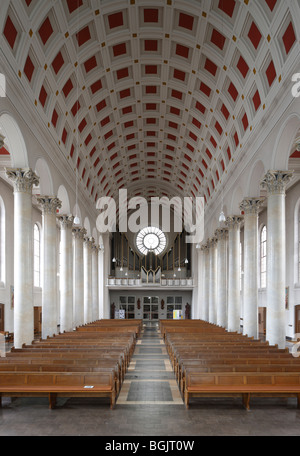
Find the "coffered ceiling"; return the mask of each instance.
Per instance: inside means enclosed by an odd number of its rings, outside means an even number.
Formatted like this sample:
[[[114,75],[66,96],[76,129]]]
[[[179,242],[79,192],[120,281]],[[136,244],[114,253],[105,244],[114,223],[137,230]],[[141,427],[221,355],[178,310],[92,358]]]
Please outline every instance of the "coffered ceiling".
[[[204,196],[208,204],[233,164],[235,158],[254,132],[256,124],[265,116],[276,92],[280,89],[288,71],[295,47],[299,46],[295,21],[295,11],[299,16],[299,2],[281,0],[61,0],[1,0],[1,50],[14,69],[16,76],[32,100],[30,109],[39,111],[41,121],[47,128],[72,170],[77,170],[82,187],[95,203],[101,195],[116,197],[120,188],[126,188],[132,196]]]

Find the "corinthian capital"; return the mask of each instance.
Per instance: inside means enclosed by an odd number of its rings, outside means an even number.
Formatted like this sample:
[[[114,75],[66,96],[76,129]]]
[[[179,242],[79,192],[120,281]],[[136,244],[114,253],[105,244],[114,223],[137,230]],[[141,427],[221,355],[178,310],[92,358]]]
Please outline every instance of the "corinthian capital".
[[[83,240],[87,232],[85,228],[80,227],[76,226],[78,227],[73,227],[72,231],[74,239],[81,239]]]
[[[60,200],[56,197],[44,196],[42,196],[37,198],[38,205],[39,204],[42,208],[43,214],[56,214],[57,210],[61,208],[62,204]]]
[[[256,198],[246,198],[241,202],[240,207],[241,211],[242,211],[246,214],[244,215],[253,214],[258,214],[259,209],[263,203],[264,202],[264,198],[260,198],[258,197]]]
[[[32,191],[33,185],[38,186],[39,184],[39,177],[34,173],[32,169],[28,168],[24,169],[18,168],[6,168],[6,176],[13,182],[14,186],[14,192],[30,193],[31,195]]]
[[[225,239],[226,241],[228,234],[228,228],[220,228],[215,231],[215,235],[218,240],[218,241],[223,240]]]
[[[74,217],[75,216],[69,215],[60,215],[62,216],[58,216],[58,220],[60,224],[61,229],[66,229],[71,228],[73,227]]]
[[[207,243],[209,248],[213,248],[217,245],[218,241],[217,237],[214,236],[214,237],[208,239]]]
[[[92,248],[93,244],[94,244],[95,240],[93,237],[85,236],[84,239],[84,245],[89,248]]]
[[[275,171],[269,170],[271,171],[268,171],[261,183],[261,188],[266,188],[269,195],[274,194],[285,194],[285,190],[288,183],[289,183],[293,176],[293,172],[291,171]]]
[[[226,224],[229,230],[232,229],[239,229],[240,227],[240,225],[243,219],[243,217],[241,216],[233,215],[235,216],[231,216],[227,217],[226,222]]]
[[[201,251],[205,254],[207,254],[209,250],[207,243],[205,244],[203,244],[200,249],[201,249]]]

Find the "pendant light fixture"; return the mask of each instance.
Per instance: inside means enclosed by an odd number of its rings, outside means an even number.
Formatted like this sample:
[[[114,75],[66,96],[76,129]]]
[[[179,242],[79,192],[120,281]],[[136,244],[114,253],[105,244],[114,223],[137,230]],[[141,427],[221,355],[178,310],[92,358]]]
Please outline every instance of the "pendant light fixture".
[[[79,104],[78,100],[79,92],[78,68],[79,66],[77,61],[76,73],[77,81],[77,99],[76,104],[77,102],[76,123],[77,126],[76,131],[76,152],[77,150],[76,157],[76,162],[75,166],[76,166],[75,170],[76,174],[76,197],[75,195],[76,200],[75,211],[74,224],[76,225],[80,225],[81,221],[78,214],[78,165],[79,151],[79,147],[78,142],[79,144],[78,129],[79,125],[78,124],[78,116]],[[77,30],[79,30],[79,14],[77,11]]]
[[[121,265],[120,272],[123,272],[123,233],[121,236]]]
[[[219,223],[221,224],[226,222],[226,217],[224,213],[223,200],[223,189],[222,192],[222,204],[221,211],[219,217]],[[222,13],[221,31],[222,35],[224,35],[223,12]],[[222,94],[223,84],[225,81],[225,77],[223,82],[222,71],[220,76],[221,82],[221,92]]]
[[[181,243],[180,235],[179,235],[178,239],[179,237],[178,247],[179,259],[179,263],[178,272],[181,272],[180,261],[180,241]]]

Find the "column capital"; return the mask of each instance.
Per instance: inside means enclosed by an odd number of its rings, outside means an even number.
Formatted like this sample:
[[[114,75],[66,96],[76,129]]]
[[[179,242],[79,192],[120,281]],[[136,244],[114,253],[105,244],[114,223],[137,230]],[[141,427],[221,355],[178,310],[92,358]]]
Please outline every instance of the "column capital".
[[[31,194],[32,192],[33,185],[38,186],[39,184],[39,177],[34,173],[32,169],[28,168],[6,168],[6,176],[13,182],[14,186],[14,192],[26,193]]]
[[[261,183],[261,187],[267,189],[268,195],[277,194],[285,194],[286,185],[289,183],[293,176],[293,172],[291,171],[284,171],[278,170],[280,171],[269,170],[266,174]]]
[[[93,244],[94,244],[95,240],[94,238],[89,236],[85,236],[84,239],[84,245],[89,248],[92,248]]]
[[[39,204],[42,208],[43,215],[44,214],[56,214],[57,210],[61,208],[62,204],[60,200],[56,197],[46,196],[41,196],[37,198],[38,205]]]
[[[209,238],[207,242],[209,248],[210,247],[214,247],[216,246],[218,242],[218,238],[215,236],[210,238]]]
[[[97,253],[97,255],[100,250],[100,246],[96,244],[93,244],[92,247],[92,251],[93,253]]]
[[[242,223],[243,217],[240,215],[234,215],[232,216],[228,216],[226,219],[226,225],[230,231],[230,229],[235,229],[240,227],[241,221]]]
[[[74,227],[73,226],[72,231],[73,237],[76,239],[81,239],[83,240],[86,235],[87,232],[86,229],[78,226]]]
[[[62,215],[57,217],[60,224],[61,229],[69,229],[73,227],[74,217],[73,215]]]
[[[217,241],[222,240],[223,240],[227,238],[228,234],[228,228],[218,228],[215,232],[215,237],[219,240]]]
[[[246,197],[248,198],[244,198],[240,205],[241,212],[242,211],[243,211],[245,215],[252,214],[258,214],[259,209],[263,203],[264,202],[264,198],[256,197],[258,198],[252,197]]]
[[[202,244],[200,249],[203,253],[207,253],[209,249],[207,244]]]

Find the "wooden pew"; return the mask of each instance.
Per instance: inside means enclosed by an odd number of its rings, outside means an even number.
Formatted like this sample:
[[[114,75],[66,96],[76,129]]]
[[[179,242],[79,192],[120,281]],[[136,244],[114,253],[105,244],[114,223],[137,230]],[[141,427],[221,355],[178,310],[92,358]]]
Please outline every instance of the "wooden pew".
[[[246,409],[250,410],[250,397],[296,397],[298,408],[300,404],[300,377],[299,373],[292,372],[254,373],[238,373],[234,372],[228,373],[191,373],[187,375],[185,391],[184,397],[186,408],[189,408],[189,401],[191,397],[233,397],[240,396]]]
[[[112,324],[105,324],[105,322],[96,322],[85,331],[85,327],[75,331],[63,333],[43,340],[33,341],[31,345],[25,345],[20,349],[12,348],[5,358],[0,359],[0,396],[48,396],[50,408],[54,406],[56,397],[60,396],[71,397],[110,397],[111,409],[119,392],[136,343],[136,339],[141,327],[141,321],[131,324],[116,321]]]
[[[0,398],[5,397],[48,397],[49,401],[49,408],[54,409],[57,397],[108,397],[110,401],[111,410],[115,404],[115,390],[114,381],[112,373],[97,373],[92,372],[86,373],[62,372],[58,373],[32,372],[0,372]],[[0,400],[0,407],[3,402]]]
[[[167,322],[160,323],[171,362],[186,405],[188,408],[190,397],[225,397],[238,396],[242,397],[245,407],[249,410],[250,397],[254,396],[275,397],[297,397],[299,407],[300,391],[300,359],[292,357],[288,349],[280,349],[265,342],[236,333],[230,333],[221,328],[206,322],[196,321],[192,323],[185,321]]]

